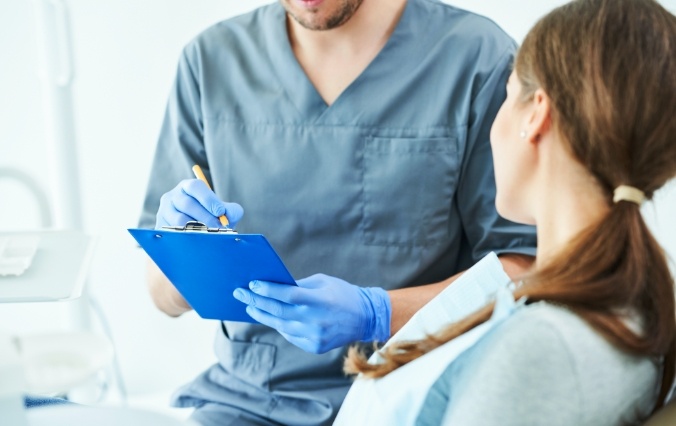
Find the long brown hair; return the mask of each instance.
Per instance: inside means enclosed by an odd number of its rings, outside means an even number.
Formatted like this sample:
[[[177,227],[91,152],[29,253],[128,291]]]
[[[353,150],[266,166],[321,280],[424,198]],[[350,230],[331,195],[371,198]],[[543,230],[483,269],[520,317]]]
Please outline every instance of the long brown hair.
[[[525,284],[514,291],[515,299],[526,295],[529,302],[546,301],[567,306],[617,347],[631,354],[663,358],[661,387],[655,409],[662,405],[673,382],[676,365],[676,318],[673,281],[665,254],[648,229],[636,203],[622,202],[612,205],[612,191],[620,185],[630,185],[643,191],[648,199],[676,174],[676,46],[676,18],[653,0],[577,0],[558,8],[540,20],[527,36],[516,58],[515,71],[523,87],[521,95],[523,102],[530,101],[538,88],[545,90],[552,102],[551,121],[573,155],[594,177],[607,196],[610,210],[602,220],[592,224],[564,247],[554,259],[525,279]],[[383,364],[370,364],[359,350],[352,347],[345,364],[346,373],[362,373],[368,377],[381,377],[486,321],[493,311],[493,304],[421,341],[396,343],[382,352]],[[625,322],[628,315],[637,315],[643,325],[640,332],[633,331]]]

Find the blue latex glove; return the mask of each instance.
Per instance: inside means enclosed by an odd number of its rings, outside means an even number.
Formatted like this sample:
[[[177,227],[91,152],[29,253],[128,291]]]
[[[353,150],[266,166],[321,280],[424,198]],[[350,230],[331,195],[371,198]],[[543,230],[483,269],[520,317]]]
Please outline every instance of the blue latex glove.
[[[195,220],[204,223],[207,227],[214,228],[222,227],[218,217],[225,214],[232,228],[243,217],[243,208],[237,203],[226,203],[220,200],[213,191],[209,189],[205,183],[197,179],[188,179],[182,181],[173,189],[162,196],[156,218],[156,229],[166,226],[183,226],[186,222]]]
[[[391,304],[388,293],[382,288],[364,288],[353,285],[337,278],[321,274],[317,274],[307,278],[297,281],[298,286],[260,281],[252,281],[249,286],[250,290],[238,288],[233,293],[234,297],[248,305],[247,312],[251,317],[259,322],[275,329],[291,343],[310,353],[323,353],[356,341],[386,341],[390,336]]]

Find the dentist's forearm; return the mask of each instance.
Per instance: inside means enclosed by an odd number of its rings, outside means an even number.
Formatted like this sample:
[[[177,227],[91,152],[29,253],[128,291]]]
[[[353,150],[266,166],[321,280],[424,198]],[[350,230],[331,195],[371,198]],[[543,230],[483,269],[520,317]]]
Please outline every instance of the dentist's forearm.
[[[458,278],[463,273],[461,272],[443,281],[438,283],[389,291],[391,306],[391,321],[390,325],[391,335],[395,335],[401,328],[416,312]]]
[[[391,335],[395,334],[414,314],[428,302],[461,276],[463,272],[457,274],[441,282],[433,284],[389,291],[390,299],[392,308],[391,313]],[[505,271],[510,278],[517,279],[528,271],[534,262],[534,257],[515,254],[506,254],[499,257]]]

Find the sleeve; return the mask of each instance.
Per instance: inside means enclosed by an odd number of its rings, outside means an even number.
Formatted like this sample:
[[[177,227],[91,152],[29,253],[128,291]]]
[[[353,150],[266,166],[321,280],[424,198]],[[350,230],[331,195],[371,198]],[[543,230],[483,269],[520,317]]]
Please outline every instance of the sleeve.
[[[496,254],[515,253],[535,256],[536,248],[536,235],[533,227],[510,222],[498,215],[495,205],[495,181],[490,143],[490,132],[492,124],[506,96],[506,85],[510,72],[514,49],[512,44],[502,55],[490,72],[474,97],[471,107],[467,140],[456,199],[466,239],[472,253],[472,265],[493,250]]]
[[[466,352],[448,367],[429,392],[418,419],[417,425],[440,425],[526,426],[546,424],[550,426],[582,424],[581,413],[582,396],[573,356],[556,328],[550,324],[522,317],[522,322],[516,323],[509,320],[493,330],[475,346]]]
[[[183,51],[179,61],[176,78],[169,98],[152,165],[141,215],[138,227],[143,228],[153,228],[161,196],[170,190],[182,180],[192,177],[191,167],[198,163],[209,178],[205,149],[203,141],[203,117],[202,112],[199,80],[195,71],[195,61],[197,49],[194,45],[188,45]]]

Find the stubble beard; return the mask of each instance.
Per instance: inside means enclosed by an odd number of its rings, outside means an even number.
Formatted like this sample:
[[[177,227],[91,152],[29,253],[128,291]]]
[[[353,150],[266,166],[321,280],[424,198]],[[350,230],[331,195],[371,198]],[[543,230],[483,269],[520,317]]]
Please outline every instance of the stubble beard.
[[[364,0],[343,0],[339,9],[327,18],[321,22],[313,22],[306,20],[295,14],[291,7],[288,4],[290,0],[283,0],[282,3],[284,5],[287,12],[296,22],[306,29],[316,31],[327,31],[339,27],[347,22],[356,12]],[[314,12],[312,9],[310,12]]]

